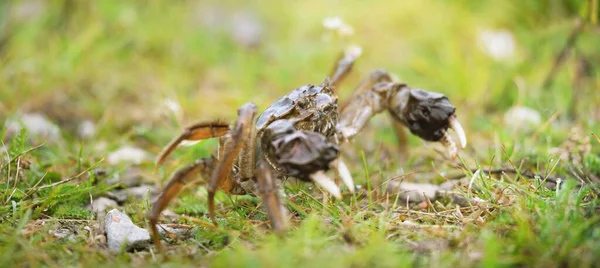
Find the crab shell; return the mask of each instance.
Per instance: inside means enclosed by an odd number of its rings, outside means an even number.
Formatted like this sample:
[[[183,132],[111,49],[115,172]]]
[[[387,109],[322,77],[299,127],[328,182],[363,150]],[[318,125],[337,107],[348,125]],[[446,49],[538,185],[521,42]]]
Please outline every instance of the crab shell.
[[[306,85],[295,89],[270,105],[258,118],[256,124],[257,130],[258,154],[264,153],[269,164],[279,172],[285,175],[292,176],[302,180],[309,180],[308,175],[318,170],[326,170],[331,162],[337,158],[339,151],[338,147],[333,140],[335,129],[339,116],[336,96],[329,80],[325,80],[320,86]]]

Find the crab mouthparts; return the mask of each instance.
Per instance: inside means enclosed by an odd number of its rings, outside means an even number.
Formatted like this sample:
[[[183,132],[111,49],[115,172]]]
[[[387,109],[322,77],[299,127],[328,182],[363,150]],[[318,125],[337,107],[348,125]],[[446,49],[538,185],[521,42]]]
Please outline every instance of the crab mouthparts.
[[[310,175],[310,179],[326,191],[331,194],[338,199],[342,199],[341,191],[333,179],[327,176],[323,170],[314,173]],[[350,172],[348,168],[344,162],[339,158],[330,163],[329,166],[337,171],[341,179],[348,188],[351,193],[354,193],[354,182]]]
[[[331,166],[337,171],[341,179],[351,193],[354,193],[354,184],[353,179],[349,170],[345,163],[344,163],[342,159],[339,158],[335,160],[329,165]]]
[[[337,198],[340,199],[342,198],[341,191],[340,189],[331,178],[326,175],[324,171],[318,171],[310,175],[310,178],[318,185],[332,195]]]

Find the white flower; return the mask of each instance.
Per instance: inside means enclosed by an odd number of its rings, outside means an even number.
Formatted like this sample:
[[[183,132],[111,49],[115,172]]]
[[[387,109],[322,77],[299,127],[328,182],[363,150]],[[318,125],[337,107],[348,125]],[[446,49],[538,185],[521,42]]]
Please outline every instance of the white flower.
[[[181,107],[178,102],[172,99],[168,98],[167,98],[163,100],[163,103],[166,108],[172,112],[177,115],[182,111]]]
[[[479,35],[479,40],[480,44],[486,53],[491,57],[497,60],[504,60],[510,58],[513,54],[516,46],[514,38],[511,32],[507,30],[483,30]]]
[[[354,31],[352,27],[346,24],[342,24],[338,29],[338,33],[342,36],[349,36],[353,35]]]
[[[350,36],[354,34],[354,30],[353,27],[347,24],[338,16],[333,16],[335,17],[330,17],[323,19],[322,25],[328,30],[330,30],[340,36]]]
[[[336,30],[345,25],[343,21],[340,17],[336,16],[334,17],[330,17],[323,19],[323,21],[322,22],[324,27],[331,30]]]
[[[354,58],[358,58],[362,53],[362,49],[360,46],[356,45],[351,45],[346,49],[345,54]]]

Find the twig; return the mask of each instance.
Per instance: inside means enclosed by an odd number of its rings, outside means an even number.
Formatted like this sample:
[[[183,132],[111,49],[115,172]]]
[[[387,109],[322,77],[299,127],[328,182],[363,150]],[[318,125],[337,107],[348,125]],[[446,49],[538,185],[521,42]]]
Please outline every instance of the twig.
[[[48,188],[54,187],[62,184],[67,183],[80,177],[89,171],[97,167],[102,161],[102,160],[100,161],[94,165],[74,176],[70,178],[60,181],[50,184],[42,186],[36,189],[37,191]]]
[[[581,19],[578,18],[575,26],[571,32],[568,39],[564,46],[555,59],[554,63],[551,70],[546,77],[542,87],[543,90],[550,87],[558,71],[563,64],[567,57],[568,53],[574,46],[579,36],[585,25],[585,22]]]
[[[501,175],[507,173],[516,174],[520,175],[525,178],[534,179],[538,178],[544,180],[556,183],[559,179],[559,178],[537,174],[526,172],[522,172],[515,169],[507,168],[503,168],[499,169],[491,169],[486,172],[490,175]],[[457,180],[462,178],[466,176],[463,175],[460,175],[449,178],[451,180]],[[471,171],[473,173],[478,171],[480,169],[470,169],[470,173]]]
[[[596,139],[599,144],[600,142],[600,138],[593,132],[591,132],[591,135]]]
[[[5,166],[12,163],[12,162],[16,160],[21,156],[26,154],[41,147],[45,145],[45,143],[38,145],[17,154],[14,158],[10,159],[10,157],[6,148],[6,147],[2,141],[2,143],[4,148],[6,152],[8,160],[4,165],[0,167],[0,169],[3,169],[4,167]]]

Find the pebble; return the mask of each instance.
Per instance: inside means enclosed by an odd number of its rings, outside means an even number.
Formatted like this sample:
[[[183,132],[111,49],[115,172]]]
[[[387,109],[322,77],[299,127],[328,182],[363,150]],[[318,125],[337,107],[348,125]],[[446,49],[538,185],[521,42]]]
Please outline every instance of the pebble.
[[[161,237],[170,239],[174,238],[178,240],[185,240],[191,238],[193,235],[193,231],[194,227],[189,225],[177,224],[158,224],[158,228],[157,228]]]
[[[140,164],[145,161],[149,158],[149,154],[144,150],[136,147],[130,146],[124,146],[110,153],[107,157],[107,162],[114,165],[119,163],[126,162],[136,164]]]
[[[115,201],[109,198],[105,197],[100,197],[95,199],[94,199],[91,205],[87,205],[87,209],[97,214],[104,213],[107,209],[111,208],[115,208],[118,207],[118,203]]]
[[[432,202],[437,198],[436,194],[439,188],[439,186],[431,184],[424,184],[407,182],[391,181],[388,185],[387,192],[391,194],[399,194],[398,201],[400,203],[406,203],[407,201],[413,203],[419,203],[424,201],[428,199]]]
[[[77,131],[77,135],[81,138],[91,138],[96,132],[96,128],[95,124],[91,121],[89,120],[85,120],[78,125]]]
[[[112,177],[104,182],[109,186],[113,186],[118,185],[124,188],[129,188],[138,186],[142,183],[143,177],[143,173],[141,169],[133,167],[129,168],[121,174],[117,173]]]
[[[145,199],[149,193],[149,200],[154,200],[154,198],[158,196],[159,192],[157,190],[154,186],[146,185],[140,185],[142,186],[128,188],[126,189],[115,190],[107,193],[107,196],[121,204],[131,198],[135,200],[141,200]]]
[[[116,209],[113,209],[107,213],[105,220],[105,229],[107,240],[109,250],[114,253],[120,252],[122,248],[128,251],[136,249],[145,249],[149,244],[151,239],[149,231],[143,228],[136,226],[127,215]]]
[[[511,58],[515,52],[516,46],[515,40],[511,32],[507,30],[483,30],[479,35],[479,41],[485,53],[492,58],[496,60],[505,60]]]
[[[55,238],[66,239],[71,240],[71,241],[75,239],[75,234],[70,229],[64,228],[60,228],[56,230],[55,230],[52,232],[51,232],[53,236],[57,237]]]
[[[541,124],[541,116],[539,112],[533,109],[527,107],[521,106],[514,106],[507,111],[504,116],[504,123],[506,127],[512,130],[531,131]]]
[[[45,115],[38,113],[27,113],[6,121],[5,126],[7,132],[7,136],[12,136],[16,135],[20,132],[23,127],[27,130],[27,134],[31,136],[40,136],[46,138],[50,141],[58,141],[61,137],[61,133],[59,127],[49,120]]]

